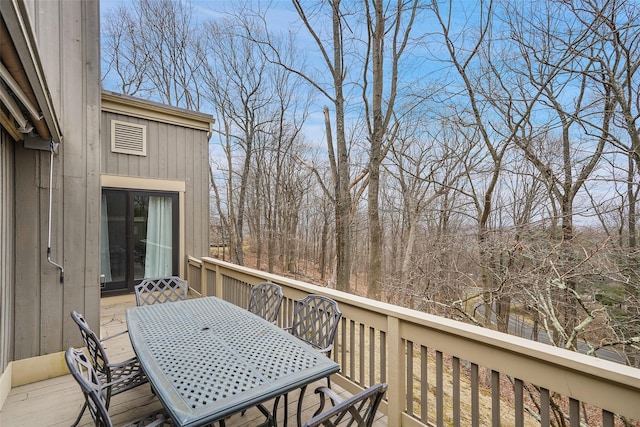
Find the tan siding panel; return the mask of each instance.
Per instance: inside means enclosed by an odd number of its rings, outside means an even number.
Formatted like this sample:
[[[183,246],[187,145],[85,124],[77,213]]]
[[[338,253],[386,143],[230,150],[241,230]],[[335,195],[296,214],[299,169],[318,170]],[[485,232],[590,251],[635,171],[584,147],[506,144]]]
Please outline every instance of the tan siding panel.
[[[40,326],[41,334],[38,355],[51,353],[62,350],[62,312],[64,292],[63,284],[60,283],[60,272],[58,268],[48,262],[46,256],[48,236],[49,177],[50,155],[45,152],[40,152],[40,189],[39,194],[40,216],[40,224],[38,242],[42,255],[42,261],[40,299]],[[84,257],[84,253],[74,252],[77,246],[66,246],[70,243],[65,237],[75,240],[83,237],[84,227],[78,227],[84,220],[84,216],[75,216],[79,213],[74,211],[70,206],[77,206],[75,199],[84,196],[86,189],[79,186],[71,186],[69,182],[78,180],[78,178],[64,177],[60,175],[62,167],[60,156],[54,156],[53,165],[53,170],[51,232],[51,260],[66,267],[66,280],[77,280],[73,271],[84,266],[74,267],[75,259],[80,256]],[[65,248],[67,249],[71,262],[65,262]],[[65,210],[71,213],[65,218]],[[80,248],[85,247],[82,243]]]
[[[8,137],[4,130],[0,130],[0,265],[0,375],[12,359],[13,346],[12,341],[13,337],[12,328],[14,319],[13,300],[15,246],[14,203],[14,181],[13,176],[14,172],[13,155],[14,142]]]
[[[101,151],[103,158],[102,174],[177,181],[185,182],[184,243],[185,255],[203,256],[207,254],[209,206],[208,195],[208,139],[205,131],[118,114],[103,110],[102,117],[103,133],[101,137],[102,144]],[[118,120],[147,126],[147,157],[142,157],[116,153],[110,151],[110,120]],[[181,263],[186,264],[185,258]]]
[[[82,22],[81,7],[68,7],[64,2],[60,5],[46,5],[48,16],[46,21],[50,24],[57,21],[61,24],[55,34],[51,27],[38,24],[43,31],[49,31],[48,38],[37,40],[47,46],[42,50],[51,52],[44,65],[47,72],[55,67],[62,72],[52,84],[67,89],[61,92],[59,115],[64,136],[64,140],[59,155],[55,156],[53,162],[52,214],[51,221],[51,259],[66,269],[65,283],[60,283],[60,270],[45,260],[42,264],[40,304],[40,355],[63,350],[63,300],[67,283],[78,283],[83,286],[82,273],[86,259],[84,251],[85,245],[85,226],[79,227],[85,220],[84,202],[86,195],[86,152],[82,136],[85,124],[85,107],[79,100],[83,89],[82,29],[80,25],[70,25],[71,22]],[[49,160],[43,159],[41,184],[44,188],[40,195],[41,213],[41,244],[46,252],[48,219],[47,211],[49,200],[48,188]],[[68,298],[75,297],[69,292]]]
[[[35,9],[30,9],[29,11],[36,36],[42,65],[46,73],[46,79],[50,89],[53,106],[58,113],[61,111],[63,102],[59,88],[59,83],[62,78],[63,69],[60,64],[62,54],[67,59],[72,60],[70,54],[65,53],[66,48],[62,45],[61,35],[62,21],[58,2],[45,0],[37,0],[33,2]]]
[[[15,150],[15,203],[16,215],[15,219],[16,237],[15,248],[16,252],[15,265],[15,349],[14,358],[19,359],[39,355],[40,321],[40,273],[43,260],[42,256],[46,248],[40,246],[40,229],[41,225],[38,219],[41,211],[39,189],[35,181],[39,154],[35,151],[23,149],[20,145],[16,145]]]
[[[98,1],[83,5],[83,23],[87,23],[83,39],[84,59],[88,65],[87,70],[87,78],[82,81],[86,84],[83,91],[83,102],[87,116],[87,125],[84,131],[84,139],[87,153],[86,176],[87,197],[84,203],[86,211],[85,258],[82,281],[78,283],[70,283],[77,288],[65,289],[65,305],[63,311],[63,350],[70,345],[78,345],[80,337],[75,324],[69,316],[70,311],[79,307],[87,314],[87,319],[95,324],[99,324],[100,312],[100,286],[99,282],[100,268],[100,234],[101,226],[100,205],[101,201],[100,180],[100,104],[101,100],[100,69],[100,33],[90,27],[100,22],[100,13]],[[70,291],[76,297],[72,299],[66,297]],[[84,305],[77,305],[81,300]]]
[[[76,328],[68,319],[70,306],[83,312],[91,324],[96,324],[99,316],[99,302],[96,296],[98,270],[99,202],[99,153],[98,149],[100,84],[99,65],[99,2],[51,2],[37,0],[30,9],[45,77],[64,138],[54,162],[51,250],[51,259],[65,267],[64,284],[60,283],[60,271],[47,261],[48,195],[49,153],[16,148],[16,228],[18,235],[16,242],[15,343],[15,358],[19,359],[63,350],[69,344],[78,345],[81,340]]]
[[[64,88],[61,118],[65,134],[64,147],[64,177],[62,193],[58,195],[57,203],[64,202],[59,215],[53,218],[55,225],[60,217],[64,221],[54,234],[53,243],[58,249],[53,251],[55,261],[64,265],[65,271],[64,284],[59,283],[58,272],[51,265],[48,270],[53,271],[54,275],[43,290],[43,297],[49,298],[46,292],[51,292],[52,308],[43,312],[43,324],[60,331],[58,335],[51,333],[52,337],[43,337],[43,352],[60,351],[70,344],[78,342],[77,328],[69,319],[69,308],[80,311],[85,315],[90,324],[96,324],[99,317],[98,302],[89,300],[86,295],[98,286],[99,259],[96,249],[99,233],[99,173],[98,161],[99,151],[95,150],[100,114],[98,104],[100,94],[99,83],[99,56],[96,50],[98,39],[93,33],[93,27],[99,20],[98,6],[93,2],[84,2],[79,5],[68,2],[61,2],[62,30],[64,53],[61,64],[63,71],[60,84]],[[44,316],[50,311],[50,320]]]
[[[186,234],[185,249],[186,255],[193,255],[195,241],[199,238],[195,234],[194,224],[197,224],[196,219],[200,217],[199,205],[195,191],[197,187],[197,179],[193,179],[187,182],[187,190],[185,201],[186,205],[192,208],[186,209],[185,216],[185,236]],[[185,154],[183,160],[178,166],[180,169],[185,168],[191,171],[194,177],[198,175],[198,161],[194,159],[195,148],[198,144],[190,138],[183,136],[179,141],[182,150]]]
[[[194,199],[195,211],[208,213],[205,215],[194,216],[193,221],[194,245],[190,253],[196,256],[207,256],[208,240],[208,215],[209,211],[208,194],[208,145],[205,137],[193,147],[193,164],[196,172],[200,179],[194,181]]]
[[[173,131],[165,152],[168,157],[166,166],[167,172],[167,176],[173,179],[182,176],[187,176],[178,165],[184,163],[187,155],[184,142],[193,134],[193,131],[182,127],[179,128],[173,127]]]

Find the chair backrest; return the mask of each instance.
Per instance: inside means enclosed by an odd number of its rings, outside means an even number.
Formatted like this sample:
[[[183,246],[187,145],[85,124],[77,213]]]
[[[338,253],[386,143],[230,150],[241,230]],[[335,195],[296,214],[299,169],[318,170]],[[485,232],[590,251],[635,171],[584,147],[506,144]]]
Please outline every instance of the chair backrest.
[[[305,423],[303,427],[323,427],[346,426],[371,427],[375,419],[376,412],[387,388],[387,383],[379,383],[337,404],[328,410],[317,415]],[[324,402],[324,396],[321,396],[321,402]]]
[[[101,374],[104,381],[108,382],[112,382],[111,372],[108,366],[109,362],[107,355],[98,336],[91,330],[83,315],[75,311],[71,311],[71,317],[78,326],[85,345],[88,350],[92,366],[94,370]]]
[[[113,426],[108,414],[106,406],[106,398],[99,375],[94,369],[83,350],[69,347],[65,353],[65,359],[68,367],[73,377],[80,386],[85,398],[87,406],[96,426],[101,427],[111,427]]]
[[[178,301],[187,299],[188,291],[188,286],[187,281],[175,276],[170,277],[154,278],[147,278],[142,280],[139,284],[135,286],[136,304],[139,306]]]
[[[252,287],[249,299],[248,310],[257,315],[272,323],[276,321],[283,298],[283,293],[282,289],[279,285],[269,282],[264,282]]]
[[[305,341],[330,356],[336,331],[342,314],[338,307],[337,302],[327,297],[319,295],[311,294],[300,300],[296,301],[291,328],[291,333]]]

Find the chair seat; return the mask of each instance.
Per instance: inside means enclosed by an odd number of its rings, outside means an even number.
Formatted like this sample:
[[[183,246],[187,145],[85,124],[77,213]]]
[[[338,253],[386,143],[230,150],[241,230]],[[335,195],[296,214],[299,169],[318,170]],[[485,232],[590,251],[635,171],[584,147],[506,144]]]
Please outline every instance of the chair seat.
[[[303,425],[303,427],[331,427],[339,425],[365,427],[371,427],[375,419],[377,410],[387,389],[387,383],[379,383],[347,399],[343,400],[335,393],[330,389],[326,387],[319,387],[314,391],[320,395],[320,406],[312,418]],[[323,412],[324,407],[327,399],[331,401],[333,407]]]
[[[89,357],[93,370],[98,377],[101,384],[105,384],[105,388],[103,392],[105,396],[105,405],[108,410],[111,397],[148,382],[148,380],[137,358],[134,357],[123,361],[111,363],[102,343],[119,335],[115,335],[102,341],[91,329],[82,315],[75,311],[71,311],[71,317],[78,326],[85,345],[88,351]],[[87,400],[81,410],[72,427],[75,427],[79,422],[87,407],[89,401]]]
[[[113,425],[108,412],[108,407],[109,391],[114,390],[114,383],[103,383],[100,378],[101,376],[95,369],[83,350],[69,347],[65,353],[65,360],[70,372],[80,387],[86,400],[83,409],[88,408],[96,426],[101,427],[112,427]],[[154,427],[157,426],[170,426],[174,425],[168,415],[163,411],[157,411],[136,419],[126,424],[127,427],[140,426]]]
[[[111,381],[112,389],[111,394],[115,395],[148,382],[146,375],[143,370],[139,361],[136,357],[134,357],[118,363],[109,363],[108,366],[111,373]],[[103,378],[106,382],[106,375],[102,374]]]
[[[126,424],[122,427],[133,427],[144,426],[148,427],[163,426],[173,426],[175,425],[164,411],[160,411],[151,413],[144,416]]]
[[[336,301],[330,298],[320,295],[310,294],[296,302],[291,326],[289,329],[291,334],[303,340],[330,358],[335,337],[342,314]],[[300,394],[297,407],[297,417],[298,425],[301,424],[302,407],[304,394],[306,390],[306,386],[300,387]],[[285,394],[284,398],[285,408],[285,412],[288,405],[288,395]],[[327,377],[327,386],[330,387],[330,377]]]

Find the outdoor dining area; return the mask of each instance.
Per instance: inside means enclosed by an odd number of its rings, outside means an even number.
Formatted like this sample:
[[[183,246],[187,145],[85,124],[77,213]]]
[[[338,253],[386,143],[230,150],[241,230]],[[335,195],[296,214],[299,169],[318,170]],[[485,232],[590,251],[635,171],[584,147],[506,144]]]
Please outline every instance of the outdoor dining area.
[[[81,313],[74,315],[88,339],[85,349],[70,349],[65,356],[73,374],[13,388],[0,414],[1,425],[73,425],[88,398],[87,408],[79,419],[79,426],[94,425],[93,416],[110,421],[98,425],[125,425],[150,414],[154,426],[170,420],[175,425],[253,426],[268,425],[321,425],[315,417],[332,416],[355,404],[356,412],[376,415],[363,420],[377,426],[482,426],[486,425],[551,426],[556,413],[564,414],[566,425],[582,425],[588,415],[591,425],[617,426],[623,418],[630,425],[639,420],[640,375],[635,368],[400,307],[209,258],[190,258],[186,281],[181,281],[167,297],[150,288],[150,305],[143,292],[101,299],[100,325],[83,325]],[[137,380],[117,390],[119,363],[127,365],[125,377]],[[114,370],[93,367],[92,356],[97,359]],[[110,395],[90,392],[110,389]],[[106,380],[100,369],[112,375]],[[101,346],[107,356],[98,356]],[[363,408],[356,404],[361,396]]]
[[[320,405],[312,418],[304,422],[304,426],[320,426],[327,422],[354,420],[354,425],[372,426],[387,384],[379,384],[345,400],[330,389],[330,376],[338,372],[340,366],[329,358],[341,313],[336,302],[322,295],[309,295],[297,302],[289,330],[281,329],[276,323],[283,297],[282,289],[274,283],[264,282],[252,287],[247,309],[214,297],[188,298],[188,283],[177,277],[144,279],[135,289],[136,306],[126,309],[126,324],[129,337],[136,356],[117,363],[111,362],[100,338],[92,330],[80,313],[73,311],[71,316],[80,329],[86,349],[69,347],[65,355],[67,366],[85,396],[85,402],[73,426],[78,425],[87,408],[96,425],[113,425],[108,411],[111,397],[147,383],[162,405],[161,409],[130,421],[129,425],[176,425],[181,426],[226,425],[226,420],[237,414],[241,416],[250,408],[257,407],[264,417],[263,426],[288,425],[288,394],[298,393],[296,417],[298,427],[302,425],[303,400],[307,386],[325,378],[326,384],[315,391],[320,397]],[[278,408],[283,397],[284,420],[278,424]],[[273,406],[271,410],[265,405],[269,400]]]

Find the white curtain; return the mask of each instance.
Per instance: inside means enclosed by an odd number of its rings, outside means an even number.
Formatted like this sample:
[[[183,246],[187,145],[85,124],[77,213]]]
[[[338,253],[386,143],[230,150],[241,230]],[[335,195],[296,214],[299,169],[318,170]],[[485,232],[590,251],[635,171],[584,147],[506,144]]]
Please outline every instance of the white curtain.
[[[104,282],[112,282],[111,269],[111,265],[109,245],[109,232],[108,219],[107,200],[105,194],[102,195],[101,216],[101,275],[104,275]]]
[[[171,276],[172,272],[172,202],[171,198],[165,197],[155,197],[151,196],[149,199],[146,244],[145,271],[145,277],[147,278]]]

